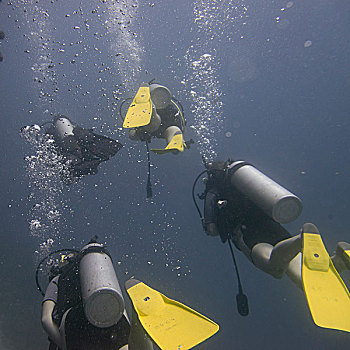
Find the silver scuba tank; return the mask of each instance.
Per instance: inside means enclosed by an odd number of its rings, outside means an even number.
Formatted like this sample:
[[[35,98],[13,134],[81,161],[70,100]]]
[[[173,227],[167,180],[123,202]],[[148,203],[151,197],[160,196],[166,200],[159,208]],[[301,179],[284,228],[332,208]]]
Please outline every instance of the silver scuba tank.
[[[59,116],[54,119],[53,123],[54,129],[53,129],[55,134],[54,136],[60,139],[62,139],[66,136],[70,135],[74,135],[73,130],[74,130],[74,126],[73,124],[67,117],[63,116]]]
[[[85,315],[90,323],[95,326],[101,328],[109,327],[116,324],[122,316],[125,306],[124,301],[118,280],[110,257],[103,250],[103,245],[98,243],[91,243],[82,248],[82,253],[87,249],[92,250],[84,255],[80,262],[80,275],[81,289]]]
[[[152,102],[154,105],[156,109],[163,109],[167,107],[171,102],[171,94],[169,90],[169,89],[164,86],[157,84],[151,84],[150,87],[150,93]]]
[[[232,185],[245,195],[261,209],[274,220],[279,223],[284,224],[294,221],[300,214],[302,210],[302,202],[298,197],[271,179],[251,165],[243,161],[239,161],[232,163],[229,167],[231,170],[230,180]]]

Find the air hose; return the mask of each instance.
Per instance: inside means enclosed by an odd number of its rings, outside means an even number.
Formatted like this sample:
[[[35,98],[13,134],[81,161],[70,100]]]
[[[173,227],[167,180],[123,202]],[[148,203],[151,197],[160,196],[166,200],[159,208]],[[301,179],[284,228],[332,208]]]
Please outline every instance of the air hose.
[[[233,250],[230,238],[228,238],[228,242],[232,257],[236,273],[238,284],[238,294],[236,295],[237,309],[240,315],[243,316],[247,316],[249,313],[249,309],[248,300],[247,296],[243,293],[243,289],[242,284],[240,278],[238,267]],[[205,173],[208,173],[208,170],[204,170],[197,176],[193,184],[192,189],[192,198],[199,215],[203,226],[204,228],[204,219],[201,211],[197,203],[195,196],[195,188],[199,178]]]

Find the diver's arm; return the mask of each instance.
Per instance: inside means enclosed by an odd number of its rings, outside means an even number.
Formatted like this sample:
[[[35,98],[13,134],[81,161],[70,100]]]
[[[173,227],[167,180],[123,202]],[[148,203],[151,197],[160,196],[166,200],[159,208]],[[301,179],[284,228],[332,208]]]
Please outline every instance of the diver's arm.
[[[63,343],[62,338],[60,334],[58,326],[54,323],[52,316],[56,303],[51,300],[47,300],[43,302],[42,307],[42,314],[41,319],[42,325],[45,331],[48,335],[51,340],[61,349],[63,349],[62,345]]]
[[[59,275],[51,280],[46,290],[45,295],[43,299],[42,306],[42,313],[41,318],[42,326],[45,331],[48,335],[51,341],[53,341],[60,349],[64,349],[64,341],[61,336],[58,326],[54,323],[53,318],[53,313],[57,302],[58,294],[58,285]]]
[[[131,350],[153,350],[153,346],[152,342],[148,337],[145,332],[142,326],[134,309],[132,311],[131,330],[130,328],[129,342],[128,349]]]

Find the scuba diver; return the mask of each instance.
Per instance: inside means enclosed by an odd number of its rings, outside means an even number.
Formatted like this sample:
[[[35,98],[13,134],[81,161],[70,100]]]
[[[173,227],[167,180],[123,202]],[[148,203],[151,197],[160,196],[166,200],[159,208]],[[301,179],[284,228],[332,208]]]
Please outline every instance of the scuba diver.
[[[123,121],[123,128],[129,129],[129,136],[131,140],[145,141],[147,150],[148,168],[147,198],[152,197],[152,191],[150,181],[150,159],[149,144],[153,138],[165,139],[167,145],[164,149],[156,148],[150,150],[157,154],[162,154],[169,153],[176,154],[190,148],[190,145],[194,143],[192,139],[186,142],[184,141],[185,123],[183,107],[179,101],[172,95],[167,87],[154,83],[153,80],[148,83],[143,83],[140,87],[134,99],[128,98],[121,103],[120,108],[120,116]],[[132,100],[124,119],[122,113],[123,103]]]
[[[152,82],[142,84],[127,111],[125,118],[123,118],[121,111],[123,104],[132,99],[129,98],[123,101],[120,107],[120,114],[123,121],[123,128],[129,128],[129,139],[145,141],[150,144],[152,138],[160,138],[165,139],[167,145],[165,149],[151,149],[154,153],[161,154],[170,152],[176,154],[184,151],[184,148],[188,148],[193,141],[185,142],[183,136],[185,129],[185,124],[183,108],[181,104],[176,98],[172,96],[168,88],[162,85],[156,84]]]
[[[96,236],[91,241],[80,250],[61,249],[51,253],[40,262],[37,268],[36,277],[37,286],[43,296],[42,309],[42,326],[49,337],[50,345],[49,350],[106,350],[110,349],[149,350],[153,349],[153,341],[160,349],[189,349],[215,334],[219,328],[217,324],[204,316],[184,305],[169,298],[136,279],[130,279],[124,284],[133,306],[131,324],[125,309],[125,304],[118,280],[115,272],[110,254],[104,246],[96,241]],[[51,261],[54,254],[63,252],[68,253],[61,256],[60,262],[52,266],[50,270],[49,283],[44,294],[41,288],[38,276],[45,261]]]
[[[37,125],[23,127],[21,133],[31,132],[34,128],[38,133],[43,125],[50,124],[45,131],[47,138],[43,138],[44,141],[53,141],[57,154],[61,156],[66,166],[64,174],[61,174],[62,180],[68,184],[72,183],[85,175],[92,175],[98,173],[98,165],[103,162],[108,160],[112,157],[122,148],[122,144],[111,138],[94,133],[91,129],[85,129],[72,123],[68,117],[61,115],[56,115],[53,120],[45,123],[40,127]]]
[[[206,170],[199,174],[193,186],[192,196],[201,219],[204,230],[209,236],[220,236],[222,243],[228,241],[237,273],[239,292],[237,296],[237,304],[239,313],[244,316],[249,313],[247,298],[243,293],[237,267],[232,248],[231,242],[258,268],[280,280],[285,273],[299,288],[305,291],[314,321],[320,326],[350,331],[350,312],[343,318],[344,308],[350,310],[350,295],[338,272],[350,268],[350,244],[343,242],[338,242],[336,255],[330,258],[324,246],[317,227],[310,223],[303,224],[300,234],[293,236],[281,225],[294,221],[300,214],[302,210],[302,204],[299,198],[278,184],[246,161],[226,161],[205,162]],[[341,300],[338,306],[336,316],[320,320],[324,315],[325,303],[320,302],[320,298],[326,299],[331,293]],[[198,197],[204,200],[204,217],[196,202],[194,192],[197,181],[204,173],[208,173],[205,179],[205,192]],[[327,281],[321,293],[319,288],[320,280]],[[334,315],[335,306],[328,305]],[[319,275],[320,266],[324,273]],[[322,296],[316,294],[317,288]]]

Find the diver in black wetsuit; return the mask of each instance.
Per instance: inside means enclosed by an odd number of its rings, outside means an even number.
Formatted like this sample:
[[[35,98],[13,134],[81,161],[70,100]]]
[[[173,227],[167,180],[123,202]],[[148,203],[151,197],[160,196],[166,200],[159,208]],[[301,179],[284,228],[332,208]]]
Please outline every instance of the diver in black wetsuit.
[[[223,243],[230,239],[235,245],[255,266],[276,278],[281,279],[285,272],[298,287],[302,287],[301,265],[302,233],[307,232],[318,233],[316,226],[310,223],[304,224],[300,234],[293,236],[281,225],[295,220],[301,212],[302,204],[299,198],[269,178],[247,162],[230,160],[226,162],[220,161],[206,163],[208,177],[206,181],[205,192],[199,197],[204,200],[204,215],[202,221],[205,232],[211,236],[220,236]],[[344,248],[349,244],[339,241],[336,255],[331,258],[340,272],[350,265],[347,258],[342,259]]]
[[[169,152],[177,154],[190,146],[194,140],[184,141],[185,123],[182,105],[179,101],[172,96],[168,88],[164,86],[150,82],[142,84],[129,108],[125,118],[121,116],[123,120],[123,127],[129,129],[129,135],[130,139],[144,141],[150,143],[153,138],[165,139],[167,146],[165,149],[152,149],[154,153],[163,154]],[[131,98],[129,98],[123,101],[122,105]]]
[[[294,258],[301,250],[301,244],[300,237],[292,238],[288,231],[282,227],[279,223],[271,218],[260,208],[245,194],[239,191],[236,187],[231,185],[231,178],[237,170],[237,177],[239,169],[234,169],[233,163],[223,162],[213,162],[208,165],[208,180],[206,184],[205,195],[204,218],[204,227],[207,234],[212,236],[219,235],[224,243],[227,239],[231,239],[235,246],[240,250],[258,267],[271,274],[277,278],[281,278],[287,267],[278,259],[272,259],[272,249],[279,243],[286,240],[291,239],[289,243],[293,247],[291,255],[288,259],[288,262]],[[290,198],[294,199],[291,205],[295,204],[296,208],[292,207],[291,211],[296,211],[298,215],[301,210],[301,203],[295,196]],[[241,171],[244,167],[252,167],[248,164],[242,166]],[[267,257],[271,253],[271,260]],[[276,200],[276,207],[278,203]]]
[[[69,164],[70,173],[73,178],[78,178],[84,175],[96,174],[98,170],[98,166],[101,162],[106,161],[117,153],[121,149],[122,145],[117,141],[107,137],[93,133],[92,130],[88,130],[73,124],[67,117],[59,115],[60,116],[55,117],[51,126],[46,131],[46,133],[52,135],[59,153],[63,155]]]
[[[301,287],[300,265],[301,235],[293,236],[279,224],[294,221],[303,209],[300,199],[270,179],[248,163],[242,161],[234,162],[230,160],[226,162],[220,161],[205,163],[207,176],[205,192],[199,197],[204,200],[204,217],[201,216],[204,230],[209,236],[220,236],[222,242],[232,241],[238,249],[242,251],[249,260],[257,267],[277,278],[281,278],[285,272],[297,285]]]
[[[72,123],[67,116],[59,115],[54,118],[52,122],[48,122],[44,124],[52,124],[46,128],[45,133],[50,139],[54,141],[54,145],[58,155],[62,157],[65,165],[64,172],[61,176],[62,180],[68,184],[72,183],[85,175],[92,175],[98,173],[98,165],[103,162],[108,160],[112,157],[122,148],[122,144],[111,138],[94,133],[91,129],[85,129]],[[30,132],[36,127],[36,132],[40,131],[40,126],[27,126],[22,129],[21,133]]]
[[[125,282],[125,289],[132,303],[132,315],[128,317],[125,307],[125,302],[111,257],[105,246],[96,242],[97,235],[79,251],[72,249],[61,249],[51,252],[39,262],[36,271],[36,279],[37,287],[43,297],[41,317],[42,325],[49,338],[50,344],[49,350],[153,350],[153,342],[158,345],[156,349],[190,349],[214,335],[219,329],[219,325],[196,311],[176,301],[169,298],[136,279],[132,278]],[[49,282],[45,294],[41,287],[39,274],[50,260]],[[53,256],[60,252],[60,257]]]
[[[109,252],[93,238],[81,251],[70,250],[69,254],[61,256],[61,261],[59,265],[54,265],[51,271],[50,281],[47,287],[42,303],[42,325],[49,337],[50,343],[49,350],[130,350],[149,350],[153,349],[152,343],[146,335],[134,312],[131,324],[126,313],[124,300]]]
[[[300,199],[290,192],[276,183],[247,162],[230,160],[226,162],[205,162],[206,170],[199,174],[193,186],[192,195],[206,233],[211,236],[220,236],[222,242],[228,242],[237,274],[238,288],[238,293],[236,297],[238,311],[243,317],[249,314],[248,300],[243,291],[231,242],[258,268],[278,279],[282,278],[285,273],[298,287],[304,291],[314,322],[321,327],[350,331],[350,320],[349,313],[343,311],[349,309],[349,292],[339,273],[345,270],[350,270],[350,244],[346,242],[338,242],[336,251],[333,256],[329,256],[317,227],[311,223],[305,223],[299,233],[293,237],[281,224],[289,223],[297,218],[303,208]],[[205,192],[198,197],[205,200],[203,217],[195,199],[194,190],[197,181],[205,172],[207,175]]]
[[[133,129],[129,131],[129,137],[133,140],[137,140],[146,141],[150,142],[152,137],[168,140],[170,141],[166,143],[169,143],[173,136],[165,136],[172,130],[177,133],[183,133],[184,129],[184,124],[179,111],[173,104],[169,102],[169,104],[160,105],[156,110],[156,121],[152,120],[151,125],[146,126]]]
[[[120,106],[120,116],[123,121],[123,128],[129,129],[129,136],[131,140],[138,141],[144,141],[146,145],[147,153],[148,170],[147,175],[147,198],[152,198],[152,189],[150,177],[151,169],[150,153],[149,144],[153,138],[164,139],[167,144],[165,148],[151,148],[151,151],[157,154],[164,154],[168,153],[177,154],[184,151],[184,149],[189,149],[194,140],[184,141],[185,123],[183,107],[179,101],[172,96],[168,88],[162,85],[156,84],[152,82],[141,84],[134,98],[128,98],[123,101]],[[123,116],[122,109],[124,104],[132,99],[132,101],[125,116]]]

